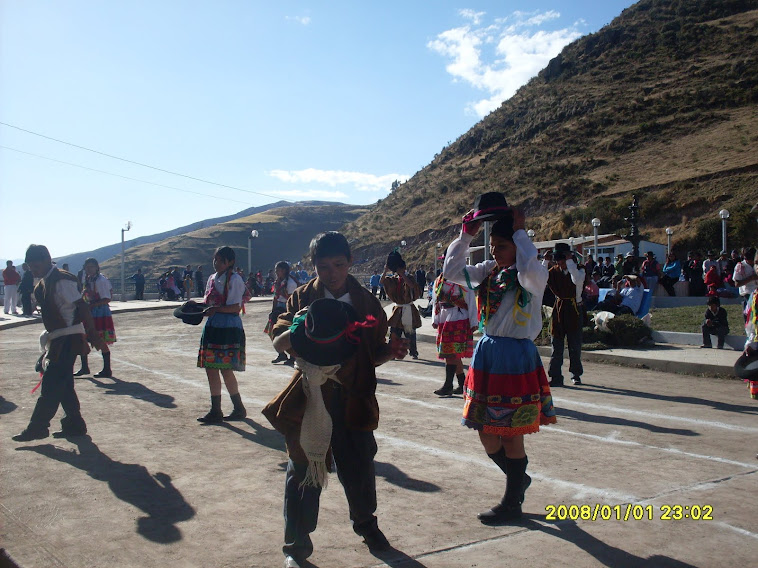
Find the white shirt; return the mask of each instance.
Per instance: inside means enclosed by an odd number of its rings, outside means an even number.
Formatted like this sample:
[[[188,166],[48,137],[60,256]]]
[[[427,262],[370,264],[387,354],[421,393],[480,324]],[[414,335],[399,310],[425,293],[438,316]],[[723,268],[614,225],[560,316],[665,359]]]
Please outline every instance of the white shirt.
[[[276,302],[282,303],[286,303],[288,299],[292,294],[298,287],[297,282],[289,275],[287,283],[287,296],[279,294],[276,298]]]
[[[324,288],[325,298],[334,299],[352,306],[352,303],[349,292],[347,292],[343,295],[337,298],[331,293],[328,289]]]
[[[733,277],[734,281],[743,280],[755,274],[755,268],[743,260],[735,266]],[[758,288],[758,282],[752,281],[739,287],[739,294],[742,296],[747,296],[749,295]]]
[[[226,305],[242,304],[242,300],[245,289],[245,285],[243,279],[238,273],[233,273],[229,285]],[[226,278],[226,272],[219,277],[218,274],[214,274],[209,277],[206,287],[206,293],[209,291],[211,286],[214,286],[217,292],[223,295]]]
[[[440,305],[439,315],[436,309],[433,310],[433,323],[439,325],[448,322],[453,322],[468,319],[471,328],[478,326],[478,315],[476,307],[476,297],[474,291],[462,285],[464,296],[468,309],[455,307],[447,308]],[[436,287],[432,284],[432,304],[436,306],[437,300]],[[448,291],[453,284],[446,281],[443,285]]]
[[[94,290],[98,295],[100,299],[110,299],[112,291],[112,286],[107,278],[103,274],[99,274],[94,283]]]
[[[525,309],[516,304],[516,291],[512,290],[505,293],[497,312],[489,318],[485,330],[487,335],[521,339],[526,338],[533,340],[538,336],[542,328],[542,300],[548,277],[548,269],[537,259],[537,250],[524,230],[517,230],[512,237],[516,247],[516,267],[518,271],[518,280],[522,287],[532,294],[531,298]],[[469,246],[474,237],[462,232],[460,237],[451,243],[448,249],[443,270],[444,277],[453,282],[476,289],[493,270],[497,263],[493,259],[473,266],[465,264]]]
[[[566,260],[567,271],[570,275],[572,281],[576,287],[576,303],[582,303],[582,293],[584,285],[585,275],[585,270],[578,267],[574,260],[570,258]]]

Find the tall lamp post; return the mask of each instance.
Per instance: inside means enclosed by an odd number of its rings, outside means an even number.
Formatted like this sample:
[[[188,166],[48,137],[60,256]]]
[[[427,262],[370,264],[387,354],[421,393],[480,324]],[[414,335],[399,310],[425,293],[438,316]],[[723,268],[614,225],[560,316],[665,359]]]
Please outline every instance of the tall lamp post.
[[[571,237],[568,239],[571,252],[575,251],[574,250],[574,243],[575,241],[573,237]]]
[[[130,220],[122,230],[121,228],[121,301],[127,301],[125,289],[125,250],[124,233],[130,230],[132,225]]]
[[[722,220],[722,250],[727,250],[727,220],[730,215],[729,211],[725,209],[719,210],[719,215]]]
[[[669,227],[667,227],[665,231],[667,236],[667,255],[671,255],[671,243],[672,237],[674,230]]]
[[[591,221],[593,227],[594,235],[594,258],[596,263],[600,262],[599,261],[598,246],[598,237],[599,229],[601,222],[599,218],[593,218]]]
[[[441,247],[442,249],[442,243],[438,242],[435,246],[434,255],[434,277],[436,280],[437,274],[438,259],[440,252]]]
[[[252,273],[252,240],[258,237],[259,234],[257,230],[252,230],[248,238],[248,275]]]

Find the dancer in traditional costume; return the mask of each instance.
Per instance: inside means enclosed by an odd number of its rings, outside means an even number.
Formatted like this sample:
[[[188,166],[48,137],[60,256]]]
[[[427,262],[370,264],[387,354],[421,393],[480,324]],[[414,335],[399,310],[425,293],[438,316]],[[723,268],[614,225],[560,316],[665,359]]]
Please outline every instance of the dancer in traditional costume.
[[[286,307],[288,299],[297,288],[298,284],[291,274],[291,268],[289,263],[285,261],[279,261],[275,266],[276,279],[273,285],[273,295],[272,308],[268,318],[267,324],[264,330],[273,340],[272,330],[278,318],[281,314],[286,312]],[[280,352],[277,356],[271,363],[275,364],[280,362],[290,366],[294,366],[294,358],[288,357],[287,352]]]
[[[446,280],[441,273],[435,281],[433,287],[433,326],[437,331],[436,344],[439,358],[445,360],[445,381],[443,386],[433,393],[439,396],[449,396],[453,394],[463,394],[463,386],[465,378],[462,359],[471,357],[473,352],[473,331],[479,323],[475,304],[475,295],[471,289]],[[454,376],[458,381],[458,385],[454,390],[453,385]]]
[[[391,337],[390,343],[386,343],[387,319],[380,303],[362,284],[348,273],[353,260],[347,238],[336,232],[318,234],[311,242],[310,253],[318,277],[298,288],[288,300],[286,312],[280,316],[273,330],[275,348],[280,351],[287,350],[315,366],[341,363],[338,370],[326,373],[328,381],[310,374],[311,366],[304,367],[307,380],[299,368],[286,388],[263,409],[263,414],[285,438],[289,460],[287,466],[284,501],[285,541],[283,548],[286,568],[298,568],[313,553],[313,545],[310,535],[316,528],[322,483],[313,483],[323,475],[312,476],[315,466],[314,459],[325,460],[329,448],[336,464],[338,476],[346,494],[353,531],[361,536],[371,551],[377,552],[389,549],[390,545],[380,529],[375,515],[377,504],[374,458],[377,448],[373,432],[378,426],[379,408],[376,396],[376,367],[393,358],[402,359],[407,352],[406,342]],[[313,420],[308,410],[315,397],[322,398],[332,423],[331,437],[320,435],[326,430]],[[358,341],[348,358],[325,359],[334,345],[348,336]],[[342,327],[346,319],[372,324],[362,329]],[[323,310],[318,315],[312,312],[321,301]],[[340,308],[339,303],[349,304],[353,308]],[[308,347],[306,337],[315,344]],[[345,313],[355,313],[349,318],[345,318]],[[309,315],[303,318],[306,308]]]
[[[112,377],[110,345],[116,342],[116,336],[112,313],[109,306],[112,295],[112,287],[107,277],[100,273],[99,262],[94,258],[87,258],[84,263],[85,281],[83,292],[84,299],[88,304],[96,328],[105,346],[101,349],[103,360],[103,369],[93,377],[100,378],[107,378]],[[87,354],[82,354],[82,367],[74,376],[80,376],[89,374]]]
[[[484,335],[475,348],[464,386],[463,424],[477,431],[485,451],[507,476],[505,494],[500,503],[477,517],[485,524],[505,523],[521,517],[524,494],[532,479],[526,473],[527,461],[523,435],[539,431],[539,426],[557,422],[550,389],[534,340],[540,333],[542,325],[541,306],[548,275],[547,270],[538,259],[536,249],[524,230],[525,215],[517,209],[511,209],[502,194],[493,192],[478,196],[474,209],[465,216],[461,236],[449,245],[443,273],[446,279],[477,290],[479,316]],[[489,246],[493,259],[471,266],[466,263],[470,244],[478,232],[482,221],[496,220],[491,229]]]
[[[87,434],[87,426],[81,414],[79,401],[75,391],[73,375],[73,366],[77,355],[83,355],[90,351],[86,340],[98,349],[105,347],[92,319],[87,303],[83,301],[77,286],[76,276],[58,269],[52,262],[48,249],[41,245],[31,245],[26,252],[26,262],[34,276],[41,279],[34,290],[36,302],[41,308],[43,323],[46,331],[40,336],[40,347],[44,352],[38,363],[38,371],[42,374],[41,391],[27,428],[12,439],[22,442],[45,438],[49,433],[50,422],[61,405],[66,415],[61,420],[61,430],[52,434],[57,438],[80,436]]]
[[[244,281],[234,270],[235,254],[232,248],[225,246],[217,249],[213,258],[213,267],[216,273],[209,277],[206,287],[205,300],[206,307],[204,313],[208,318],[203,330],[197,363],[198,367],[205,368],[211,394],[211,410],[197,421],[205,423],[218,423],[224,420],[240,420],[246,417],[246,410],[242,402],[237,380],[234,371],[244,371],[246,362],[244,329],[239,313],[245,288]],[[235,408],[230,415],[224,416],[221,409],[221,376]]]
[[[396,250],[389,254],[380,282],[390,300],[396,304],[388,321],[390,328],[390,333],[398,338],[405,336],[409,341],[409,352],[413,359],[418,359],[416,331],[422,325],[420,313],[414,302],[422,296],[422,292],[416,280],[408,275],[406,271],[406,264],[399,252]]]

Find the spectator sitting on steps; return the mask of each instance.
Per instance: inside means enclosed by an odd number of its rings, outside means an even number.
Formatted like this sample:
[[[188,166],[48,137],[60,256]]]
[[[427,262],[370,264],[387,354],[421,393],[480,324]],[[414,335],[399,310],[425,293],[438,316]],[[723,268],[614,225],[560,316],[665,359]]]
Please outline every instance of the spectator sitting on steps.
[[[639,279],[636,275],[626,275],[625,282],[617,294],[607,297],[594,308],[598,310],[610,311],[616,315],[627,314],[635,315],[640,308],[644,294],[644,290]]]
[[[720,306],[720,301],[718,297],[709,297],[707,304],[708,306],[703,320],[702,329],[703,343],[700,348],[711,348],[712,344],[710,336],[716,334],[718,338],[717,349],[723,349],[726,336],[729,332],[727,313],[725,309]]]

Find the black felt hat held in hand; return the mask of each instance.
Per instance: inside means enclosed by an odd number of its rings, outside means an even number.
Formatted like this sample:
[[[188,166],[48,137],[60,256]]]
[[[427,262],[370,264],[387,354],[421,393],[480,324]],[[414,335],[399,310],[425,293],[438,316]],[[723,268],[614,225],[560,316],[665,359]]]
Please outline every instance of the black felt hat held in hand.
[[[361,340],[361,328],[377,326],[378,321],[372,316],[368,316],[364,322],[357,322],[358,316],[353,307],[344,302],[329,298],[316,299],[309,307],[306,314],[295,318],[290,328],[291,334],[290,338],[291,344],[298,357],[312,364],[320,366],[329,366],[341,364],[356,353]]]
[[[190,300],[178,307],[173,311],[173,315],[178,318],[182,319],[183,322],[192,325],[199,325],[203,319],[203,311],[207,308],[206,304],[197,302]]]
[[[494,221],[508,218],[513,216],[512,208],[508,205],[504,194],[497,192],[490,192],[478,195],[474,203],[474,211],[473,216],[466,222],[475,221]]]

